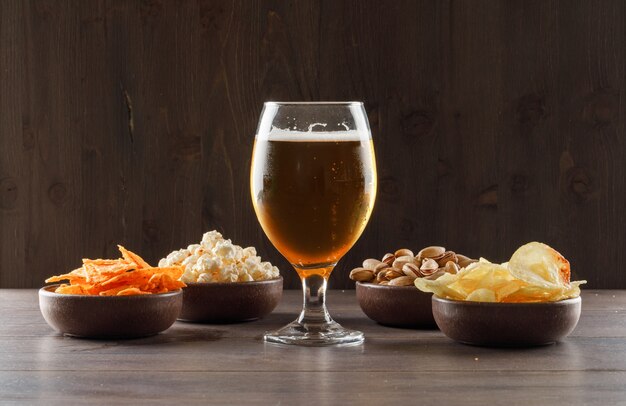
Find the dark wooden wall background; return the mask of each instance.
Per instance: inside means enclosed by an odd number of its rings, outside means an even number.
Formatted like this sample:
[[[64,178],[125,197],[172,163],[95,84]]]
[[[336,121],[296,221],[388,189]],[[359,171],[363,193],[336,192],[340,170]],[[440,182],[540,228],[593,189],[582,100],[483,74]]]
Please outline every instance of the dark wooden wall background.
[[[248,189],[250,154],[258,117],[264,100],[362,100],[366,103],[378,156],[380,187],[374,214],[364,235],[332,275],[331,288],[351,287],[347,272],[365,257],[378,257],[395,248],[440,244],[470,255],[505,261],[517,246],[529,240],[547,241],[571,260],[575,277],[589,280],[589,287],[626,288],[626,267],[625,20],[625,1],[380,1],[376,0],[274,1],[37,1],[4,0],[0,2],[0,287],[39,287],[45,277],[78,266],[81,257],[116,256],[115,243],[122,243],[154,262],[171,250],[198,241],[204,231],[216,228],[240,245],[256,245],[262,255],[281,267],[290,287],[299,285],[293,273],[265,238],[254,216]]]

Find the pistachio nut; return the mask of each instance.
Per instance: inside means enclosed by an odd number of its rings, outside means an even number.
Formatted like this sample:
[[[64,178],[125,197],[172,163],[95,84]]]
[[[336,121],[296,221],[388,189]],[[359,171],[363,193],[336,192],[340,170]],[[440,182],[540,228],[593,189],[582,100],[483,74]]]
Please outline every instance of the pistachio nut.
[[[372,258],[370,258],[363,261],[363,268],[371,270],[374,270],[376,266],[382,263],[382,261]]]
[[[444,269],[442,267],[431,274],[427,276],[423,277],[426,279],[433,280],[437,279],[441,276],[446,273]]]
[[[390,280],[388,284],[392,286],[409,286],[413,284],[413,279],[412,279],[408,276],[401,276]]]
[[[397,257],[395,261],[393,263],[393,268],[399,269],[401,270],[404,264],[409,263],[413,263],[415,257],[411,256],[400,256],[402,257]]]
[[[458,265],[462,268],[463,268],[473,263],[478,261],[474,259],[472,259],[464,255],[458,254],[457,253]]]
[[[455,253],[452,251],[446,251],[444,254],[436,258],[432,258],[441,266],[445,266],[446,263],[450,261],[457,262],[457,258]]]
[[[370,270],[363,268],[354,268],[350,273],[350,279],[361,282],[368,282],[373,280],[374,278],[374,273]]]
[[[420,271],[419,266],[414,263],[408,263],[403,266],[402,270],[405,275],[410,277],[414,279],[418,277],[421,277],[422,275]]]
[[[376,274],[376,275],[382,271],[387,269],[391,267],[386,263],[384,262],[379,263],[381,264],[376,265],[376,266],[373,270],[374,274]]]
[[[453,261],[448,261],[445,265],[443,269],[448,273],[455,274],[459,271],[459,266]]]
[[[439,256],[445,253],[445,248],[440,246],[429,246],[419,251],[417,257],[423,259],[427,258],[431,258]]]
[[[386,263],[390,266],[392,265],[396,258],[394,254],[388,253],[383,256],[382,261]]]
[[[393,254],[397,257],[406,256],[414,257],[414,253],[410,250],[406,248],[401,248],[403,249],[399,249]]]
[[[404,273],[394,268],[392,268],[385,272],[385,279],[390,280],[403,276],[405,276]]]

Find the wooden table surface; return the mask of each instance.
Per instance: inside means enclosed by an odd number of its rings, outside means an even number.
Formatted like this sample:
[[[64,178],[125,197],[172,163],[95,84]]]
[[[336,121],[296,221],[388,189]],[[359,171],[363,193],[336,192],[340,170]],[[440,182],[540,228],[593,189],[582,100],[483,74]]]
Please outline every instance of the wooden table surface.
[[[258,404],[338,404],[344,402],[363,404],[508,404],[559,404],[626,405],[626,291],[584,291],[583,312],[578,327],[566,340],[554,345],[523,349],[489,349],[454,343],[436,330],[416,330],[389,328],[375,324],[360,311],[353,291],[330,291],[328,300],[330,309],[336,320],[348,327],[360,329],[366,333],[366,342],[360,346],[337,348],[306,348],[266,344],[260,339],[263,332],[280,326],[293,319],[300,304],[300,291],[287,291],[275,312],[262,321],[227,325],[198,325],[178,322],[166,332],[150,338],[122,341],[85,340],[63,337],[48,327],[39,312],[36,290],[0,290],[0,403],[99,404],[173,403]]]

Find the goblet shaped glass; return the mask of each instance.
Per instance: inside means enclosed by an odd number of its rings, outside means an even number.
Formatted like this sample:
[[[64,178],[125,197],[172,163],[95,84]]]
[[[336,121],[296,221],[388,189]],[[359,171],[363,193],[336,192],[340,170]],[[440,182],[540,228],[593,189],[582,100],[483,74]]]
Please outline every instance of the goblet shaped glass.
[[[303,309],[295,321],[276,331],[265,333],[265,341],[289,344],[312,345],[357,344],[363,341],[363,333],[344,328],[331,318],[325,304],[327,281],[336,264],[360,237],[371,215],[376,195],[377,185],[376,165],[370,129],[362,102],[284,102],[266,102],[259,121],[253,153],[251,169],[251,195],[257,217],[269,240],[290,263],[299,275],[302,282],[304,296]]]

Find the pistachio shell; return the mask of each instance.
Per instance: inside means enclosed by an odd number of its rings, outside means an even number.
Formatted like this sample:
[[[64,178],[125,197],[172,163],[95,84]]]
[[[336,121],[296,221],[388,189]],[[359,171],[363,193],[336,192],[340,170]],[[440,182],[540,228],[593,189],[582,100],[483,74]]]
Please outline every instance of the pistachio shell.
[[[394,254],[388,253],[383,256],[382,261],[383,262],[387,263],[390,267],[393,262],[394,262],[396,258]]]
[[[473,259],[470,258],[464,255],[458,254],[457,253],[457,257],[459,266],[463,268],[467,266],[472,263],[477,262],[477,260]]]
[[[438,263],[434,260],[430,258],[426,258],[422,263],[420,267],[420,271],[431,270],[433,271],[439,268],[439,267]]]
[[[440,246],[431,246],[424,248],[420,251],[419,252],[417,256],[422,259],[427,258],[431,258],[439,256],[445,253],[445,248]]]
[[[402,257],[397,257],[395,261],[393,263],[393,268],[399,269],[401,270],[404,264],[409,263],[413,263],[414,259],[414,257],[410,256],[400,256]]]
[[[376,274],[376,275],[383,270],[390,268],[390,266],[386,263],[382,262],[376,266],[373,270],[374,274]]]
[[[394,255],[397,257],[405,256],[409,256],[414,257],[414,255],[412,251],[406,248],[403,248],[396,251],[395,251]]]
[[[408,263],[403,266],[402,270],[405,275],[410,277],[413,279],[418,278],[416,277],[421,277],[422,275],[420,271],[419,266],[413,263]]]
[[[361,282],[368,282],[374,279],[374,273],[370,270],[369,270],[362,268],[354,268],[350,273],[350,279]]]
[[[459,271],[459,267],[456,263],[452,261],[448,261],[444,266],[445,272],[453,274],[455,274]]]
[[[382,261],[372,258],[370,258],[363,261],[363,268],[371,270],[374,270],[376,266],[382,263]]]
[[[457,258],[456,254],[452,251],[446,251],[444,254],[437,258],[434,258],[440,266],[445,266],[446,262],[452,261],[456,263],[458,259]]]
[[[413,284],[413,279],[412,279],[408,276],[400,276],[389,281],[388,285],[395,286],[409,286]]]
[[[390,280],[403,276],[405,276],[402,272],[397,270],[394,268],[387,271],[386,271],[385,275],[385,279]]]
[[[445,272],[446,271],[442,268],[438,270],[437,270],[433,273],[429,275],[424,277],[425,279],[434,280],[438,278],[444,274]]]

